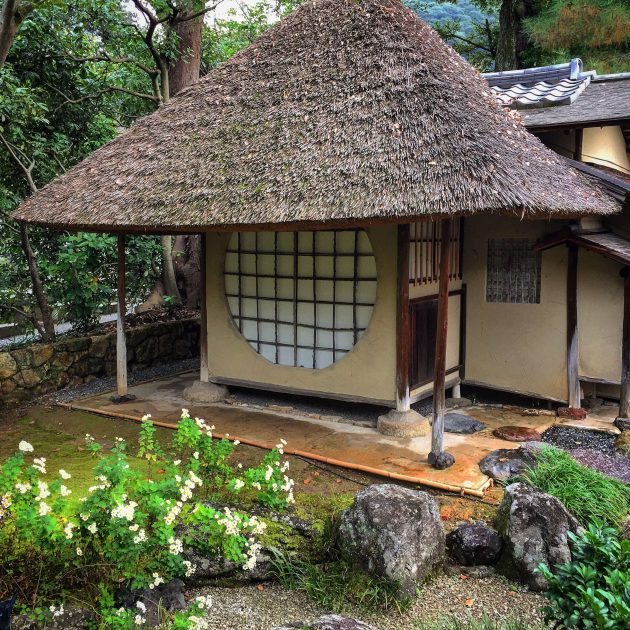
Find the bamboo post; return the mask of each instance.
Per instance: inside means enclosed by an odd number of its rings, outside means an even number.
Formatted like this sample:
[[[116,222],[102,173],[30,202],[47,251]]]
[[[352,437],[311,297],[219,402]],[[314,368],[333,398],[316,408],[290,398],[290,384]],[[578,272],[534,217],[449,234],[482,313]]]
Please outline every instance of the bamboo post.
[[[201,284],[200,301],[200,381],[205,382],[209,382],[208,359],[208,340],[207,317],[207,244],[207,232],[201,235],[201,243],[200,280]]]
[[[127,368],[125,321],[126,308],[125,253],[125,234],[119,234],[117,238],[117,336],[116,353],[117,367],[116,371],[117,381],[117,396],[114,398],[120,401],[125,399],[128,395]]]
[[[578,311],[577,300],[578,249],[576,244],[568,244],[567,293],[566,299],[567,307],[567,368],[568,390],[568,405],[570,409],[579,409],[581,405],[579,370],[578,364],[579,360]]]
[[[630,267],[625,267],[621,273],[624,279],[624,306],[623,327],[622,350],[621,384],[619,418],[630,418]]]
[[[436,467],[443,467],[438,465],[438,459],[443,453],[444,422],[445,408],[445,380],[448,318],[449,280],[449,267],[451,244],[452,219],[442,220],[442,229],[440,251],[439,281],[435,361],[433,389],[433,416],[431,450],[428,462]]]

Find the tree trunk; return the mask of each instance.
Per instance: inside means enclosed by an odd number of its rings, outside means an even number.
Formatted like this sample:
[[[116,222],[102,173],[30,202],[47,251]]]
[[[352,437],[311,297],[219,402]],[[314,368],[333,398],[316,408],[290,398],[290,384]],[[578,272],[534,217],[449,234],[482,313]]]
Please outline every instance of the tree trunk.
[[[169,70],[170,86],[170,95],[175,95],[183,89],[198,81],[201,61],[203,16],[199,16],[192,19],[175,22],[171,27],[178,37],[178,45],[177,58],[171,65]],[[174,263],[175,275],[182,300],[186,305],[195,308],[200,305],[201,275],[201,244],[199,235],[182,235],[176,237],[173,249],[176,254]],[[188,14],[202,10],[205,3],[201,0],[190,0],[187,9]]]
[[[199,16],[192,19],[178,22],[173,25],[172,30],[178,35],[178,44],[177,59],[170,65],[170,95],[174,96],[183,89],[198,81],[200,72],[203,16]],[[191,10],[203,10],[203,2],[192,2]]]
[[[162,272],[162,276],[165,294],[174,298],[178,302],[182,301],[181,300],[176,280],[173,258],[173,243],[171,235],[162,235],[161,240]]]
[[[516,5],[519,0],[503,0],[500,11],[499,18],[499,29],[495,62],[495,70],[499,71],[512,70],[517,69],[516,38],[517,26],[517,18]]]
[[[27,263],[33,286],[33,290],[42,318],[42,323],[41,327],[36,325],[43,341],[48,342],[55,340],[55,332],[53,314],[46,296],[44,292],[42,283],[37,266],[34,254],[31,246],[27,228],[25,224],[20,223],[20,231],[21,245],[27,261]]]
[[[17,11],[17,0],[4,0],[0,13],[0,69],[3,67],[16,34],[20,23],[23,18]]]
[[[524,20],[536,14],[535,0],[503,0],[500,11],[499,20],[499,29],[495,60],[495,70],[502,71],[519,69],[524,66],[523,57],[529,43],[524,26]]]

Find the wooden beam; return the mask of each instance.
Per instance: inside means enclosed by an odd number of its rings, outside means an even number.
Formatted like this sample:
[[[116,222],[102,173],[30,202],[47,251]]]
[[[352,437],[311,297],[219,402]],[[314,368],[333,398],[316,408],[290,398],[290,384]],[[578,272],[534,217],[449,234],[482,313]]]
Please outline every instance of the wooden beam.
[[[624,279],[624,306],[623,327],[622,350],[621,384],[620,403],[619,418],[630,418],[630,267],[625,267],[622,272]]]
[[[409,365],[410,341],[409,316],[409,270],[410,224],[400,224],[397,231],[397,302],[396,349],[397,354],[396,377],[396,410],[401,411],[408,411],[410,407]]]
[[[200,281],[201,285],[200,300],[200,380],[203,382],[209,382],[208,359],[208,339],[207,316],[207,240],[208,236],[206,232],[200,235],[201,240],[200,265]]]
[[[125,252],[125,234],[119,234],[117,238],[117,339],[116,352],[117,368],[116,372],[117,378],[117,396],[122,399],[128,395],[127,369],[126,339],[125,326],[126,304],[126,282],[125,275],[126,271]]]
[[[570,242],[568,246],[567,283],[566,305],[567,309],[567,368],[568,390],[568,404],[569,408],[577,409],[581,407],[581,401],[579,371],[579,351],[577,285],[578,265],[578,246]]]
[[[451,241],[452,219],[447,219],[442,221],[441,247],[440,254],[437,324],[434,379],[433,384],[433,417],[430,461],[440,455],[443,451],[444,420],[445,410],[445,388],[448,312],[449,288],[449,268]]]

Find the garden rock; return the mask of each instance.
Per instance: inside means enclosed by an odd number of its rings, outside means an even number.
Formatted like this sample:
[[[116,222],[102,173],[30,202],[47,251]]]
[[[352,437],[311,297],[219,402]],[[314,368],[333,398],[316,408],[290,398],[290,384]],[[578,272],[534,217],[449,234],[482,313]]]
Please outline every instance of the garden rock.
[[[446,538],[446,544],[452,558],[457,562],[465,566],[484,565],[490,565],[496,563],[499,558],[503,545],[503,541],[497,532],[480,524],[465,524],[450,532]]]
[[[514,425],[507,425],[509,426],[504,426],[494,429],[493,434],[495,437],[509,441],[518,442],[541,441],[541,434],[535,430],[529,427]]]
[[[483,458],[479,464],[481,472],[491,478],[503,481],[521,474],[531,467],[535,467],[536,459],[532,449],[517,448],[519,449],[500,449],[493,451]]]
[[[348,618],[333,614],[323,616],[311,621],[305,621],[293,622],[281,627],[275,627],[270,630],[292,630],[296,629],[305,630],[376,630],[374,627],[354,618]]]
[[[626,456],[630,456],[630,431],[624,431],[615,439],[615,450],[619,453]]]
[[[11,621],[11,630],[37,630],[44,627],[48,630],[83,630],[87,626],[89,622],[94,621],[94,615],[88,610],[76,607],[69,606],[64,609],[64,612],[53,618],[40,626],[37,621],[29,618],[28,615],[18,615],[13,617]]]
[[[471,434],[482,430],[486,428],[485,424],[467,415],[458,413],[447,413],[444,418],[444,429],[446,432],[460,434]]]
[[[157,627],[160,623],[160,608],[169,612],[174,612],[187,608],[184,593],[185,584],[180,579],[174,579],[169,582],[153,589],[140,589],[134,590],[124,587],[120,588],[115,592],[114,597],[117,606],[138,611],[137,603],[141,602],[147,610],[141,614],[145,617],[148,627]]]
[[[228,579],[233,584],[242,583],[260,582],[270,579],[273,575],[272,557],[263,551],[258,556],[257,562],[253,569],[245,570],[239,565],[221,557],[208,557],[202,556],[192,549],[185,549],[184,558],[192,563],[195,572],[190,576],[186,578],[186,584],[193,586],[206,586],[218,579]]]
[[[616,427],[621,431],[630,431],[630,418],[626,418],[618,417],[614,420],[613,424]]]
[[[424,579],[444,558],[445,535],[437,503],[433,497],[427,493],[393,485],[380,484],[370,486],[357,494],[353,506],[342,512],[338,529],[338,538],[341,549],[359,566],[368,573],[387,579],[398,584],[401,594],[406,597],[415,594],[416,584]]]
[[[503,536],[505,544],[504,558],[510,558],[515,573],[534,590],[546,590],[547,584],[543,576],[534,570],[541,562],[550,567],[570,561],[571,555],[567,536],[568,532],[577,533],[580,529],[579,523],[558,499],[522,483],[508,485],[497,515],[498,532]]]

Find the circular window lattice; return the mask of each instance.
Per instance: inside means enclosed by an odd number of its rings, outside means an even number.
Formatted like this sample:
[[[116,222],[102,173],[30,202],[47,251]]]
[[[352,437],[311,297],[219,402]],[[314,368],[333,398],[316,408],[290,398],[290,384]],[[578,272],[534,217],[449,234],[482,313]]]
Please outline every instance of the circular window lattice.
[[[376,266],[369,238],[364,230],[338,230],[334,231],[234,233],[230,241],[225,260],[225,283],[227,300],[235,325],[253,348],[272,363],[317,369],[324,368],[344,357],[364,333],[371,317],[376,295]]]

